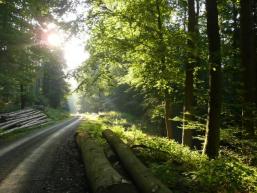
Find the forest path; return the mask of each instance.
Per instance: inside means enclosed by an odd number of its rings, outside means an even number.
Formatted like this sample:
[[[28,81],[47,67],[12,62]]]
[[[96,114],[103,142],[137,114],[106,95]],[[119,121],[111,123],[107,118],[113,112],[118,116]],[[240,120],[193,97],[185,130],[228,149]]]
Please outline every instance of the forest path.
[[[84,171],[84,167],[77,147],[75,141],[75,130],[81,121],[77,118],[76,118],[50,127],[27,136],[3,147],[0,147],[0,193],[46,193],[50,192],[61,193],[88,193],[88,188]]]

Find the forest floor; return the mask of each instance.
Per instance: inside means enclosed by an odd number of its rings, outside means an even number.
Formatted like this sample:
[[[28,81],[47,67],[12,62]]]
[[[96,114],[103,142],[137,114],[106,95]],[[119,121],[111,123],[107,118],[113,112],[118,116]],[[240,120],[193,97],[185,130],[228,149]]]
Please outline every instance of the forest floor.
[[[193,151],[188,148],[181,145],[172,140],[147,133],[140,123],[136,122],[122,114],[115,112],[98,114],[87,114],[82,122],[76,118],[67,120],[55,125],[40,130],[36,130],[24,136],[17,138],[6,144],[0,144],[0,192],[9,193],[88,193],[89,189],[81,156],[75,141],[75,135],[76,129],[81,132],[86,131],[90,136],[95,138],[103,146],[106,142],[102,137],[102,131],[107,128],[113,130],[133,151],[144,164],[152,171],[154,175],[170,188],[175,193],[203,193],[224,192],[239,193],[237,192],[253,193],[257,192],[257,171],[255,166],[247,164],[246,159],[242,160],[238,159],[234,156],[229,156],[230,152],[224,156],[222,154],[217,160],[211,160],[197,151]]]
[[[28,136],[25,136],[7,145],[0,146],[0,192],[9,193],[54,193],[87,193],[89,189],[86,182],[86,178],[84,172],[84,166],[80,156],[80,154],[75,141],[75,131],[79,123],[78,119],[74,119],[71,121],[65,121],[56,127],[50,127],[41,131],[38,131]]]

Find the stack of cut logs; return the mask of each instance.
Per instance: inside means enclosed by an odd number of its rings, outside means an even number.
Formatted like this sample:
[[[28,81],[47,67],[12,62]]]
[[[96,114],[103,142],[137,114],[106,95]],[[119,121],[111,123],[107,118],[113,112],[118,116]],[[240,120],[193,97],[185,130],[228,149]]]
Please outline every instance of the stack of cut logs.
[[[3,134],[12,132],[12,131],[24,128],[28,128],[45,124],[49,121],[46,115],[40,111],[35,109],[29,108],[26,109],[9,113],[0,114],[0,134]]]
[[[105,139],[107,143],[105,149],[104,149],[100,143],[85,132],[78,131],[76,136],[76,140],[80,148],[85,166],[85,170],[87,178],[89,181],[93,193],[172,193],[172,191],[153,175],[149,169],[141,162],[127,145],[119,138],[117,134],[108,129],[103,131],[103,139]],[[117,170],[117,165],[122,166]]]

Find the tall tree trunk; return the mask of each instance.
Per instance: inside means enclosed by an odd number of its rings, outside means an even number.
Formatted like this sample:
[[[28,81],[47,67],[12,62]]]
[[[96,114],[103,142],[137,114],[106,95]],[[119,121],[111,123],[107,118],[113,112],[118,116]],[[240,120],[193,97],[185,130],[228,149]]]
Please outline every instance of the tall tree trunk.
[[[220,41],[220,36],[219,32],[218,19],[217,0],[206,0],[207,18],[207,28],[209,48],[209,95],[208,114],[208,118],[206,132],[205,142],[203,152],[210,158],[216,158],[219,153],[220,129],[220,117],[222,98],[222,81],[221,64]]]
[[[26,104],[26,98],[25,93],[24,86],[21,82],[20,87],[20,108],[23,109],[25,108]]]
[[[238,65],[238,55],[237,50],[239,47],[239,41],[240,37],[239,33],[239,29],[238,22],[239,24],[238,17],[238,11],[239,11],[236,5],[236,0],[235,0],[231,3],[233,3],[233,9],[232,7],[233,11],[232,10],[233,14],[233,29],[234,29],[232,38],[233,40],[232,44],[233,50],[232,57],[233,55],[233,65],[238,66],[237,63]]]
[[[200,10],[200,0],[196,0],[196,22],[197,28],[199,27],[198,25],[199,21],[198,23],[199,20]],[[196,30],[199,31],[198,29]]]
[[[253,20],[254,24],[254,33],[255,41],[254,39],[255,52],[254,56],[255,56],[255,81],[256,81],[255,84],[255,100],[256,110],[257,108],[257,1],[254,1],[254,22]]]
[[[162,72],[165,72],[166,68],[166,62],[165,58],[166,50],[166,46],[164,41],[163,32],[163,26],[162,15],[160,6],[160,2],[159,0],[155,0],[156,7],[157,13],[157,18],[158,36],[159,44],[159,53],[158,53],[160,61],[161,67]],[[173,139],[174,137],[172,125],[172,117],[171,102],[170,97],[168,91],[165,91],[165,122],[167,134],[167,136],[169,139]]]
[[[255,53],[254,48],[254,41],[253,14],[253,0],[241,0],[240,3],[241,9],[240,14],[241,14],[240,18],[241,32],[240,36],[241,36],[240,40],[241,46],[240,45],[241,59],[242,72],[243,82],[243,103],[242,110],[243,128],[248,133],[246,134],[250,137],[254,136],[254,132],[253,109],[255,98],[255,85],[254,87],[255,79],[255,70],[254,57]]]
[[[174,134],[172,126],[172,113],[171,100],[167,97],[165,100],[165,122],[167,134],[167,136],[169,139],[173,139],[174,138]]]
[[[192,116],[193,95],[193,72],[196,61],[196,49],[195,45],[196,41],[196,21],[195,4],[194,0],[188,0],[188,33],[189,37],[188,42],[188,46],[189,50],[188,55],[188,60],[186,66],[186,71],[185,90],[185,94],[184,115],[184,120],[182,138],[182,144],[186,145],[190,147],[192,146],[192,130],[190,129],[185,129],[185,125],[187,120],[191,120]]]
[[[237,1],[238,0],[233,0],[232,3],[232,22],[233,20],[232,26],[233,30],[232,35],[232,53],[231,53],[233,68],[234,68],[231,72],[232,78],[231,82],[234,83],[230,86],[232,86],[233,92],[230,94],[234,95],[235,98],[234,99],[238,102],[236,103],[241,103],[241,93],[239,89],[240,79],[241,79],[240,64],[239,60],[240,58],[239,54],[240,40],[240,32],[239,13],[239,7]],[[234,114],[235,123],[240,126],[241,124],[242,126],[242,121],[241,112],[237,111],[236,111],[232,114]]]

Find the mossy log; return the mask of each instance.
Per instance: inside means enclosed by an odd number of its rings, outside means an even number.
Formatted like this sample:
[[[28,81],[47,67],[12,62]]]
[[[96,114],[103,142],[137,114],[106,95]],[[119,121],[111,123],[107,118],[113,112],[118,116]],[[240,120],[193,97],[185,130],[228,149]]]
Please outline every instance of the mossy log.
[[[137,193],[135,186],[126,180],[112,167],[110,163],[105,156],[103,148],[96,141],[92,139],[85,133],[78,133],[76,139],[79,146],[81,150],[83,160],[85,167],[86,175],[89,181],[91,188],[94,193]]]
[[[111,146],[117,154],[118,155],[123,166],[129,174],[140,191],[142,193],[172,193],[172,191],[168,188],[160,181],[155,177],[153,175],[148,168],[145,167],[142,163],[133,153],[127,145],[114,133],[110,130],[108,129],[103,131],[103,136]]]

